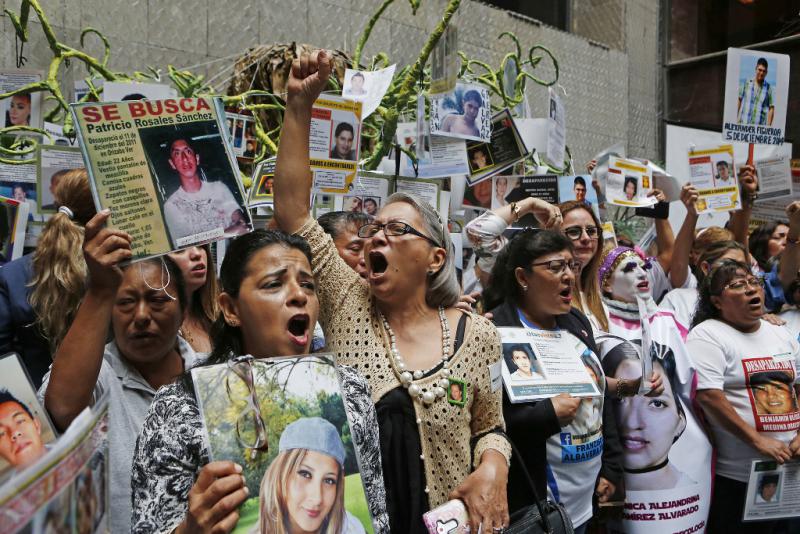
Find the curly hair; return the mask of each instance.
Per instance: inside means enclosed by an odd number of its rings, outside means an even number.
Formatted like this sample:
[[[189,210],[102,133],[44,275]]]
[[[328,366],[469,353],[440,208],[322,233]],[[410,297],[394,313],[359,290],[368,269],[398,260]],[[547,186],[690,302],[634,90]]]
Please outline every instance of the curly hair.
[[[96,211],[86,169],[80,168],[65,173],[54,185],[54,198],[57,205],[69,207],[73,214],[72,218],[61,212],[54,214],[45,225],[32,258],[33,275],[29,284],[32,288],[30,303],[37,317],[38,325],[42,333],[49,341],[51,349],[55,351],[68,330],[84,294],[87,271],[82,249],[85,224],[95,215]]]

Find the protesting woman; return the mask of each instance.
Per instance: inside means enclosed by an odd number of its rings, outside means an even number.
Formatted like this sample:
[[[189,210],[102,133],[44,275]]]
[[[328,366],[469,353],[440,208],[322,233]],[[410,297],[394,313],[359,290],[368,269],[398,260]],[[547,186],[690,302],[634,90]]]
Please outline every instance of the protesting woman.
[[[598,389],[605,395],[598,398],[579,399],[563,394],[542,401],[513,404],[504,396],[504,410],[509,436],[523,456],[523,460],[531,473],[539,495],[545,495],[546,484],[556,499],[564,504],[577,532],[584,532],[592,515],[592,500],[595,493],[601,503],[609,500],[622,482],[621,449],[611,406],[606,401],[608,390],[599,362],[591,327],[585,316],[572,306],[575,278],[580,266],[574,258],[572,242],[560,233],[546,230],[525,230],[514,237],[500,254],[492,272],[492,283],[504,299],[503,304],[492,310],[493,320],[497,326],[527,328],[537,330],[563,331],[582,343],[589,351],[589,366],[596,375]],[[533,498],[516,458],[512,458],[508,491],[510,509],[516,510],[532,504]],[[582,436],[574,443],[583,443],[583,450],[592,452],[583,455],[579,461],[564,461],[570,456],[563,447],[571,447],[573,434]],[[546,475],[548,466],[553,476]]]
[[[686,344],[697,369],[697,399],[706,416],[714,438],[716,457],[714,488],[707,533],[748,532],[767,534],[784,525],[784,521],[742,522],[743,509],[752,459],[772,459],[780,463],[800,457],[800,415],[794,386],[800,361],[800,347],[794,336],[786,329],[762,320],[764,301],[762,283],[744,263],[726,260],[710,271],[701,286],[698,307]]]
[[[181,327],[180,334],[192,347],[196,352],[207,353],[211,350],[209,331],[219,312],[217,298],[219,293],[214,263],[209,245],[191,247],[169,254],[170,258],[180,267],[185,281],[188,301],[188,310]]]
[[[242,468],[232,462],[210,460],[204,437],[202,420],[193,391],[191,377],[187,374],[184,379],[159,391],[145,419],[133,458],[132,488],[134,496],[132,532],[168,532],[187,533],[212,531],[229,532],[239,519],[238,508],[249,495],[241,474]],[[311,333],[320,310],[311,269],[311,253],[307,243],[298,237],[274,231],[257,230],[234,239],[229,246],[220,273],[221,293],[219,298],[221,313],[212,329],[212,353],[201,365],[221,364],[245,354],[258,359],[310,353]],[[386,531],[385,506],[377,439],[378,429],[367,383],[350,368],[339,365],[338,370],[343,386],[345,407],[352,422],[353,439],[361,462],[361,473],[377,533]]]
[[[368,286],[339,256],[332,240],[308,214],[312,177],[309,168],[309,135],[312,105],[330,77],[330,57],[323,51],[295,60],[287,87],[288,95],[275,180],[275,220],[282,229],[304,236],[311,246],[320,302],[320,319],[329,349],[337,355],[337,363],[354,366],[370,383],[380,426],[380,443],[391,531],[406,533],[426,532],[421,514],[453,498],[463,499],[474,531],[500,529],[508,525],[506,486],[510,448],[504,434],[500,390],[492,390],[488,367],[501,358],[498,333],[484,318],[461,313],[453,307],[460,295],[448,233],[433,208],[409,195],[397,194],[389,197],[373,222],[362,226],[358,235],[367,238],[364,249]]]

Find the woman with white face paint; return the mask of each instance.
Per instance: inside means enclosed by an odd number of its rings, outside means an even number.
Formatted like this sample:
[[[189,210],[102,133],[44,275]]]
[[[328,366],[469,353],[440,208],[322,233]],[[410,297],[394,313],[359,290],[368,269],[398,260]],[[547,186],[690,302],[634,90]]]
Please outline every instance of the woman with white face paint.
[[[638,339],[641,335],[640,310],[646,310],[648,314],[656,312],[656,308],[647,271],[651,268],[651,261],[639,250],[626,247],[616,247],[605,252],[598,273],[598,279],[604,304],[608,307],[609,333],[628,339]]]

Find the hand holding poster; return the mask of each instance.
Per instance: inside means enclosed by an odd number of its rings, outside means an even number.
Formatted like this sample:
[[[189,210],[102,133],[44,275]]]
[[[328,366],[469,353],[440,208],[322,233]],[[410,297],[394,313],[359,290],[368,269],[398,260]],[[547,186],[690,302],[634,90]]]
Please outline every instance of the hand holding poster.
[[[739,185],[733,162],[733,148],[730,144],[717,147],[689,151],[690,182],[697,188],[699,197],[696,203],[697,212],[702,213],[718,211],[728,211],[736,209],[740,206],[740,198]]]
[[[609,202],[616,205],[628,207],[649,207],[656,203],[656,198],[647,195],[652,191],[653,185],[651,171],[647,166],[635,160],[616,157],[610,157],[609,162],[606,187],[606,197]]]
[[[311,168],[314,174],[314,189],[329,192],[346,193],[349,185],[355,177],[357,168],[360,144],[362,102],[349,101],[337,96],[323,95],[315,102],[312,112],[309,143]]]
[[[724,116],[723,123],[723,140],[728,141],[736,141],[757,144],[781,145],[784,141],[788,99],[790,59],[788,55],[752,50],[729,48],[727,58]]]
[[[595,397],[603,395],[594,378],[602,375],[592,367],[595,361],[587,347],[573,335],[563,331],[540,331],[523,328],[498,328],[503,345],[502,378],[511,403],[517,403],[552,397],[562,393],[568,393],[577,397]]]
[[[72,110],[98,210],[111,208],[111,226],[127,232],[133,239],[131,245],[134,261],[178,249],[248,232],[252,227],[238,175],[238,170],[224,131],[223,112],[219,103],[205,98],[184,98],[159,101],[72,104]]]
[[[240,518],[233,533],[263,532],[268,533],[282,531],[289,522],[300,525],[304,531],[317,532],[323,524],[328,524],[330,531],[339,534],[361,533],[373,530],[359,467],[358,449],[354,445],[354,434],[336,370],[331,360],[321,355],[265,361],[244,357],[222,364],[192,369],[192,378],[206,434],[208,448],[212,460],[232,460],[243,466],[251,497],[240,507]],[[301,487],[312,485],[329,497],[322,501],[316,514],[304,514],[295,504],[301,497]],[[301,476],[293,467],[302,462],[312,474],[301,484],[293,481]]]

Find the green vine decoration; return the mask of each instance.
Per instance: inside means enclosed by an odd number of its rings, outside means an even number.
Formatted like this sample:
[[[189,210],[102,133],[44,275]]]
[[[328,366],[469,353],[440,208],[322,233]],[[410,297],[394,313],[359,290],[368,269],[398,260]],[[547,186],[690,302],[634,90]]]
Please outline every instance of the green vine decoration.
[[[100,40],[103,46],[102,57],[98,59],[80,49],[69,46],[59,41],[38,0],[22,0],[19,15],[5,8],[14,28],[15,36],[23,46],[30,38],[28,25],[32,12],[40,23],[42,31],[53,55],[43,80],[0,94],[0,99],[9,98],[15,94],[41,92],[45,94],[45,104],[53,107],[44,113],[45,121],[61,123],[67,136],[75,136],[75,131],[68,103],[60,88],[59,77],[63,67],[74,60],[86,66],[88,91],[80,102],[100,101],[100,91],[94,81],[99,78],[108,81],[125,81],[162,80],[161,71],[148,67],[145,72],[136,71],[130,74],[110,70],[111,44],[99,29],[84,28],[80,35],[80,46],[84,47],[86,39],[90,36]],[[166,75],[181,97],[222,97],[224,105],[250,111],[254,118],[254,133],[260,145],[254,163],[275,155],[280,147],[278,143],[285,103],[279,90],[264,83],[254,84],[260,68],[262,77],[269,64],[265,54],[259,57],[256,52],[268,52],[280,45],[250,49],[236,61],[235,75],[248,76],[246,87],[231,82],[227,95],[220,94],[202,75],[168,65]],[[374,171],[395,144],[396,129],[401,116],[415,113],[418,98],[427,91],[430,83],[430,73],[426,66],[428,59],[461,5],[461,0],[449,0],[439,20],[412,64],[398,69],[387,92],[376,111],[363,121],[362,168]],[[498,38],[512,40],[513,51],[505,55],[497,70],[485,62],[470,58],[460,51],[461,66],[459,77],[486,86],[492,96],[492,109],[512,108],[523,102],[528,81],[544,86],[555,85],[559,76],[559,65],[553,53],[545,46],[535,45],[524,52],[518,38],[512,32],[503,32]],[[328,89],[332,92],[340,92],[345,67],[365,69],[362,65],[363,52],[376,24],[395,0],[384,0],[368,21],[356,44],[352,58],[335,51],[338,58]],[[20,137],[0,148],[0,162],[12,164],[36,163],[36,137]],[[30,134],[47,135],[42,129],[27,127],[8,127],[0,129],[0,136],[22,132]],[[390,57],[381,51],[367,62],[370,69],[380,69],[390,65]],[[547,57],[552,67],[552,77],[544,80],[533,73]],[[506,87],[503,75],[509,62],[513,62],[517,72],[513,87]],[[408,0],[413,14],[417,13],[421,0]],[[284,58],[283,73],[287,78],[290,56]],[[297,46],[296,55],[311,48]],[[25,61],[20,50],[18,62]],[[569,157],[563,169],[570,168]]]

